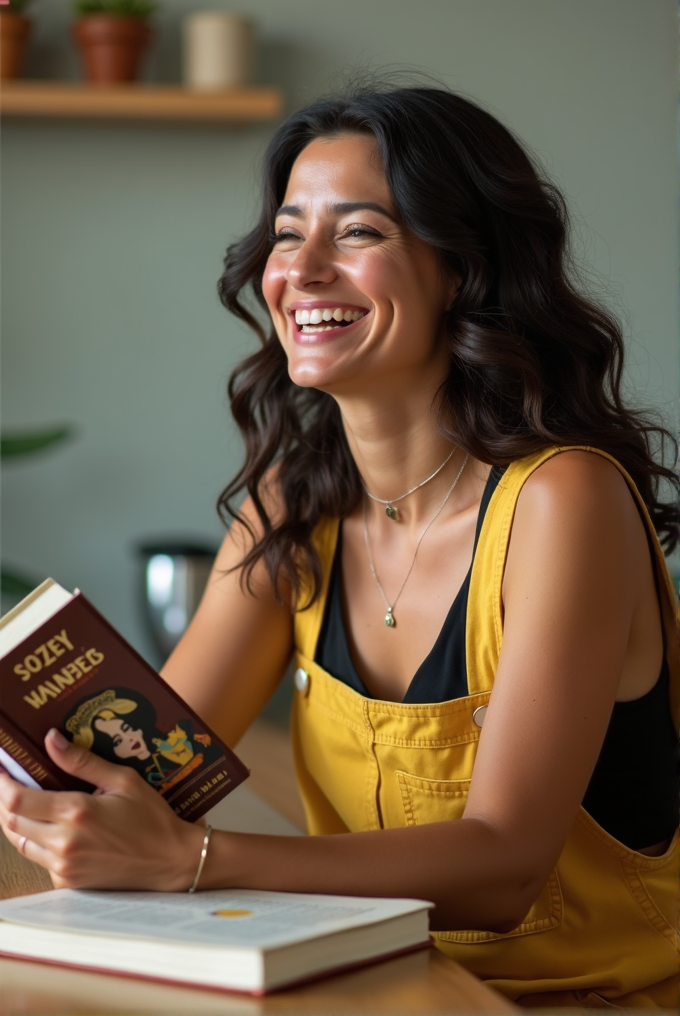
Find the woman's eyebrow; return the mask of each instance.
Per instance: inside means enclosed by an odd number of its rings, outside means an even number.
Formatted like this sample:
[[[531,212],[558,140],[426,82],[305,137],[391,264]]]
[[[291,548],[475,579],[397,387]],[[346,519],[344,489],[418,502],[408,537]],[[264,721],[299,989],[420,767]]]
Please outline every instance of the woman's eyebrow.
[[[377,203],[365,201],[358,201],[356,202],[345,202],[333,204],[328,206],[328,210],[331,214],[342,215],[364,210],[369,210],[374,211],[387,217],[392,221],[397,222],[396,218],[386,209]],[[294,205],[282,205],[275,214],[279,215],[286,214],[295,217],[302,217],[303,213],[301,207]]]

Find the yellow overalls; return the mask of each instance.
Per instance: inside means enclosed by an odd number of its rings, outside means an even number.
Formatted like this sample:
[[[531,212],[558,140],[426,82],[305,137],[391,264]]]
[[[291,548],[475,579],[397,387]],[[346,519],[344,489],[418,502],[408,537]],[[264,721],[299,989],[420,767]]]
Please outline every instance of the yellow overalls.
[[[295,614],[296,678],[292,733],[298,779],[311,835],[418,825],[463,817],[480,731],[473,714],[491,695],[502,641],[501,585],[513,516],[520,489],[536,467],[563,449],[551,448],[513,463],[506,471],[490,501],[479,538],[472,570],[465,629],[469,696],[437,704],[406,704],[367,699],[327,673],[314,662],[338,531],[338,520],[325,520],[314,535],[325,579],[321,594],[310,609]],[[680,902],[680,840],[677,830],[669,850],[662,857],[647,857],[623,845],[606,832],[581,808],[553,873],[521,925],[507,935],[475,930],[433,933],[436,947],[522,1005],[548,1006],[567,1005],[673,1008],[679,1001],[678,915]],[[615,463],[629,482],[655,546],[670,671],[671,706],[675,725],[680,722],[680,672],[676,601],[652,525],[631,478]]]

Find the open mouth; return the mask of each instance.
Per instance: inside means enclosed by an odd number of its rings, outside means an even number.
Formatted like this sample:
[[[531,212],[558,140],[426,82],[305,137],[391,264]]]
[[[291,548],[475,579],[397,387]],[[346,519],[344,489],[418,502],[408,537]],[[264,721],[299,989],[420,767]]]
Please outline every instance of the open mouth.
[[[335,307],[328,306],[323,308],[317,307],[310,309],[295,309],[294,316],[296,324],[300,333],[315,333],[341,329],[356,322],[366,315],[367,311],[354,308],[350,308],[341,306]]]

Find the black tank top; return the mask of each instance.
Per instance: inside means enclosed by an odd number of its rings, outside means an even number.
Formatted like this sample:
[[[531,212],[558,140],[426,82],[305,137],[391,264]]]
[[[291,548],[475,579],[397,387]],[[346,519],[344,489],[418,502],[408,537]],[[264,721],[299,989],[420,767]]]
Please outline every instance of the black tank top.
[[[650,691],[636,700],[615,703],[601,751],[583,800],[583,806],[602,828],[633,850],[653,845],[671,837],[678,823],[677,740],[671,716],[668,691],[669,673],[665,658],[658,681]],[[465,643],[466,617],[471,567],[446,617],[432,649],[416,672],[402,701],[406,703],[439,703],[468,695]],[[316,661],[323,669],[367,698],[372,698],[357,671],[351,657],[342,610],[341,567],[342,526],[340,526],[323,620],[316,651]],[[504,469],[495,467],[491,471],[481,500],[474,545],[473,559],[487,507]]]

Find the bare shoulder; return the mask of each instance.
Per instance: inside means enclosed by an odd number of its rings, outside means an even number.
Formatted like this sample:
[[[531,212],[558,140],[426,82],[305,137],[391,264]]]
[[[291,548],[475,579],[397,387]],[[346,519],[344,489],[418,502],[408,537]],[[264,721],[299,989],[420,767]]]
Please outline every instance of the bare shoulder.
[[[613,462],[600,454],[579,450],[558,453],[538,467],[525,483],[518,499],[510,542],[506,574],[506,591],[521,572],[548,570],[553,577],[557,573],[564,582],[571,575],[578,586],[598,572],[612,584],[624,582],[635,600],[634,591],[643,573],[649,570],[649,550],[643,522],[633,494],[623,474]]]
[[[561,501],[565,498],[575,503],[600,505],[604,503],[612,507],[618,502],[622,507],[635,506],[627,481],[619,468],[611,460],[595,452],[575,449],[562,451],[546,461],[533,472],[524,485],[521,496],[525,503],[538,505],[543,501],[548,503],[554,500]]]
[[[554,455],[536,469],[523,487],[519,495],[513,527],[513,537],[532,532],[535,539],[542,532],[545,538],[561,538],[562,542],[578,541],[585,545],[605,537],[607,544],[644,540],[644,529],[637,504],[623,474],[614,462],[598,453],[574,449]]]

